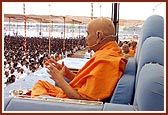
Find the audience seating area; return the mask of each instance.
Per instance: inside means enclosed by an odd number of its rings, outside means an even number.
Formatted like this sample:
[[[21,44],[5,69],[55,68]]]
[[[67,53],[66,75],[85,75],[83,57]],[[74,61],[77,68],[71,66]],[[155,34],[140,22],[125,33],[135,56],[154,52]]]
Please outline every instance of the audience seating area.
[[[133,58],[128,58],[128,62],[126,68],[122,77],[119,81],[113,94],[111,98],[110,102],[89,104],[56,102],[54,101],[37,100],[11,97],[4,97],[4,111],[164,111],[166,107],[165,106],[165,95],[164,88],[165,84],[164,65],[165,58],[164,57],[164,21],[163,17],[157,15],[153,15],[147,18],[142,28],[142,35],[139,39],[135,57]],[[50,96],[46,98],[51,98]]]

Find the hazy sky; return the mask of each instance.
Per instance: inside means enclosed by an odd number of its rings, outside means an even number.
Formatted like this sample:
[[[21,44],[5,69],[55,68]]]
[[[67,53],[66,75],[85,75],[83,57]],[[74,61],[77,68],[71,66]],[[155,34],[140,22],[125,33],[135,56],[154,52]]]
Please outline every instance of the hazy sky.
[[[45,2],[27,2],[25,3],[26,7],[26,14],[44,14],[49,15],[47,14],[56,15],[65,15],[84,16],[91,16],[91,3],[89,2]],[[135,19],[144,20],[148,17],[153,14],[158,14],[165,17],[166,9],[166,2],[121,2],[120,5],[120,19]],[[94,2],[93,5],[94,9],[93,10],[93,16],[95,17],[99,17],[100,15],[106,17],[111,17],[112,3],[113,2]],[[11,14],[23,14],[23,2],[3,2],[3,7],[2,9],[4,13]],[[49,6],[50,3],[50,8]]]

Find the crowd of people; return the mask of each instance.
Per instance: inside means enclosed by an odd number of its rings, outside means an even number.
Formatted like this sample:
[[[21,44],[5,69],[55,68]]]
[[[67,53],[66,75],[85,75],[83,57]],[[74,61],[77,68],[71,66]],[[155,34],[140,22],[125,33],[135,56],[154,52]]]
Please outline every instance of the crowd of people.
[[[27,46],[26,44],[27,51],[25,54],[24,45],[24,37],[10,36],[5,36],[4,41],[4,80],[5,86],[16,81],[17,80],[25,77],[31,73],[36,71],[42,67],[43,67],[43,63],[42,63],[44,58],[53,58],[56,60],[63,59],[61,58],[69,57],[79,50],[84,50],[85,46],[85,38],[75,39],[67,39],[55,38],[51,38],[50,55],[49,54],[49,42],[48,38],[44,38],[34,37],[31,38],[27,37],[26,40]],[[65,48],[63,48],[63,43],[65,39]]]

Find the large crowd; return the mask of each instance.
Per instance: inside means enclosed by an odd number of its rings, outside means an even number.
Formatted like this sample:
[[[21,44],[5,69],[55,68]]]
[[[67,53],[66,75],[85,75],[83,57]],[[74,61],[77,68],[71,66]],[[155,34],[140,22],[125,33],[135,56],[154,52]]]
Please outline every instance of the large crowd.
[[[7,85],[16,81],[17,80],[25,77],[31,73],[34,72],[43,67],[43,60],[46,58],[53,58],[57,60],[67,57],[69,57],[79,50],[84,50],[85,48],[85,39],[84,37],[76,39],[75,37],[75,39],[69,38],[71,39],[54,38],[50,38],[50,56],[49,53],[49,39],[47,38],[33,37],[27,37],[26,40],[26,51],[25,53],[24,44],[24,37],[12,36],[5,36],[4,41],[4,81],[5,85]],[[63,43],[65,43],[65,44],[63,47]]]

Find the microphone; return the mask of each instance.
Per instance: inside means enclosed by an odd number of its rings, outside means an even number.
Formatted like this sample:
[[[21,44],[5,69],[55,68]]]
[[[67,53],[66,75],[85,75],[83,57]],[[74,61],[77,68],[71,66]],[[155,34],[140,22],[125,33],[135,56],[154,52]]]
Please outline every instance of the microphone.
[[[107,36],[103,39],[95,44],[89,46],[88,44],[86,47],[87,48],[89,48],[94,47],[102,42],[106,39],[110,37],[117,37],[114,35],[109,35]]]
[[[90,48],[95,46],[99,44],[101,42],[97,42],[97,43],[89,46],[88,44],[86,47],[86,48]]]

